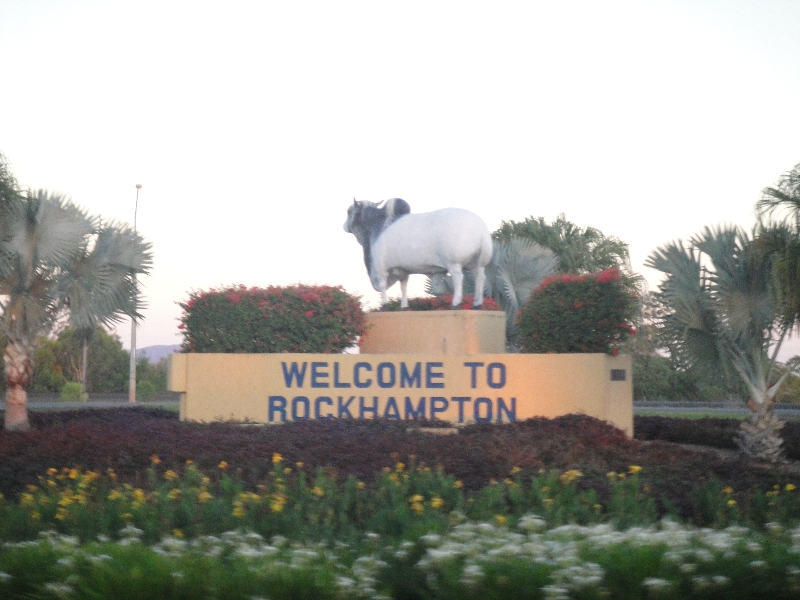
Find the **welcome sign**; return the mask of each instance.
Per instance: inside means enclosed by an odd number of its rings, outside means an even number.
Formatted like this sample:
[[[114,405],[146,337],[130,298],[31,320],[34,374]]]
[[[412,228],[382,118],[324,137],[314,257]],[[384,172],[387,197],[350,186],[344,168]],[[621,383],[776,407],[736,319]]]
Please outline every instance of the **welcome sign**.
[[[230,420],[274,424],[313,419],[339,419],[444,420],[456,425],[472,423],[507,423],[537,416],[550,417],[577,412],[607,420],[632,434],[632,394],[630,357],[599,354],[476,354],[454,355],[428,354],[370,354],[366,355],[292,354],[176,354],[171,357],[170,390],[181,392],[181,419],[197,421]]]

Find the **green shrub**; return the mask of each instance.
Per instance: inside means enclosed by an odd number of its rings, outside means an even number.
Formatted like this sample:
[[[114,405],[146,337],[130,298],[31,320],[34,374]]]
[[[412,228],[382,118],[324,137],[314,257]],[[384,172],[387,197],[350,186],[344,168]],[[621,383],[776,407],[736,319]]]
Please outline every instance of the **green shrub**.
[[[182,352],[225,353],[272,353],[287,352],[310,353],[338,353],[353,345],[364,330],[365,320],[359,297],[349,294],[340,287],[296,285],[286,287],[250,288],[236,286],[192,293],[188,301],[180,304],[184,312],[179,325],[184,337]]]
[[[152,398],[157,392],[155,384],[152,381],[146,380],[144,381],[139,381],[137,385],[137,395],[143,398]]]
[[[83,393],[81,383],[77,382],[66,382],[63,386],[61,390],[60,400],[63,402],[84,402],[88,399],[86,394]]]
[[[636,308],[636,297],[622,282],[619,269],[613,268],[595,274],[579,275],[558,275],[545,279],[533,293],[521,310],[518,321],[520,351],[531,353],[606,353],[617,354],[619,345],[636,332],[631,324]]]

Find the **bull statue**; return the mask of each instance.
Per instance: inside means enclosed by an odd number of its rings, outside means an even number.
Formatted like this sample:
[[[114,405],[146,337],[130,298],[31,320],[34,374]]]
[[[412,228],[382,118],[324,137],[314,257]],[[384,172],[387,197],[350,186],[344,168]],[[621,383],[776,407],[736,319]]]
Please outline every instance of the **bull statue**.
[[[373,288],[380,292],[382,307],[388,303],[387,289],[399,280],[401,289],[401,308],[408,307],[407,286],[409,274],[423,274],[431,276],[450,273],[454,290],[452,308],[460,308],[463,296],[463,268],[469,269],[475,281],[474,309],[480,308],[483,302],[485,267],[492,259],[492,242],[490,232],[482,219],[472,212],[458,208],[446,208],[424,213],[411,213],[409,204],[402,199],[394,198],[381,203],[355,200],[348,210],[343,230],[353,234],[363,248],[364,260]]]

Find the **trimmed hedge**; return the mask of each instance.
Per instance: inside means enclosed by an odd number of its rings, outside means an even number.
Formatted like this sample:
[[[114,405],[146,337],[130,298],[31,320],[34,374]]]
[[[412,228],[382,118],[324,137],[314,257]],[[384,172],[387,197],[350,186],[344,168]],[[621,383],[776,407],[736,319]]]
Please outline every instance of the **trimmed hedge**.
[[[520,351],[530,353],[610,353],[616,356],[620,344],[636,331],[631,324],[636,309],[636,297],[622,282],[619,269],[613,268],[595,274],[577,275],[555,275],[544,280],[523,307],[518,318],[519,343]]]
[[[179,304],[184,311],[178,326],[184,337],[181,347],[183,352],[218,353],[275,353],[286,352],[309,353],[338,353],[355,344],[358,337],[364,333],[365,320],[359,297],[351,295],[338,286],[314,286],[297,284],[285,287],[249,288],[240,285],[206,291],[192,292],[188,301]]]

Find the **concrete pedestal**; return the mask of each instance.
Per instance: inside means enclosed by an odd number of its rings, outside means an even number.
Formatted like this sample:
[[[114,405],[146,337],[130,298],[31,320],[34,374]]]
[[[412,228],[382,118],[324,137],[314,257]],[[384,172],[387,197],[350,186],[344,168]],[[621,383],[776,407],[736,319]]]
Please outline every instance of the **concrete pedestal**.
[[[367,332],[361,339],[359,345],[361,354],[431,354],[452,355],[497,354],[505,352],[505,313],[500,311],[453,310],[449,311],[412,311],[367,313]]]

